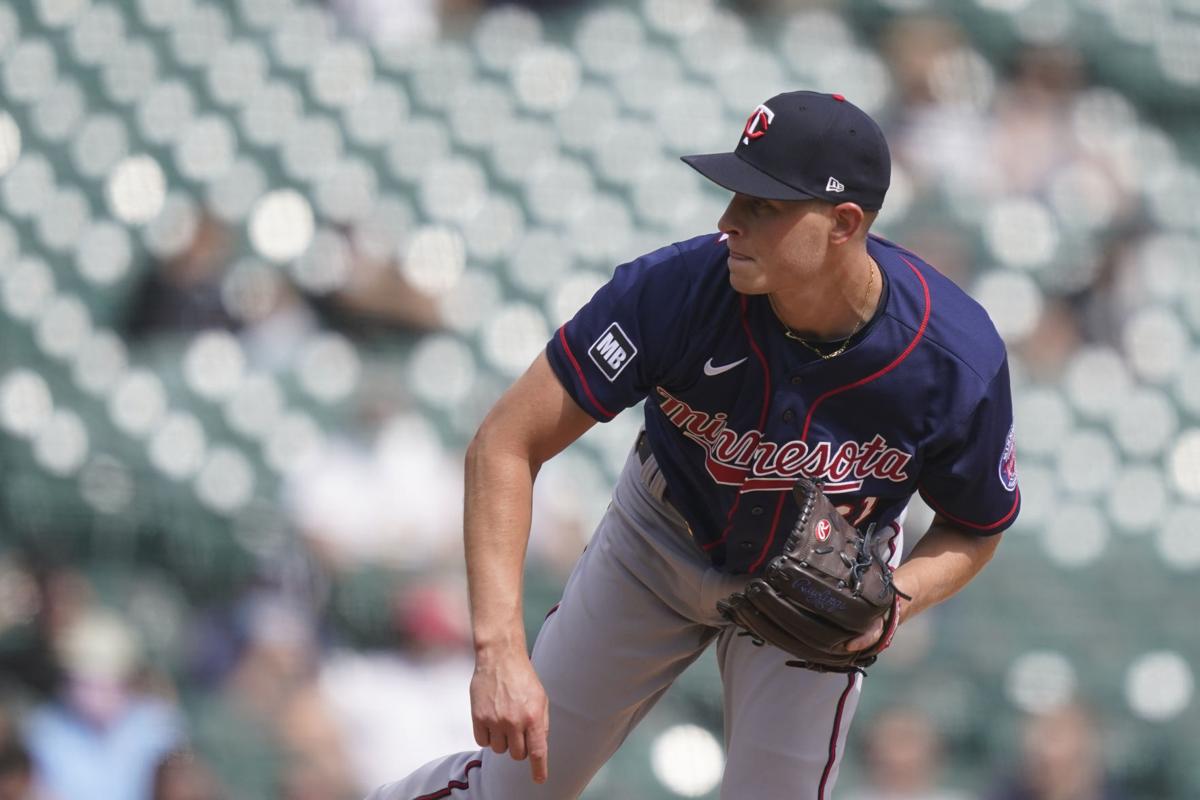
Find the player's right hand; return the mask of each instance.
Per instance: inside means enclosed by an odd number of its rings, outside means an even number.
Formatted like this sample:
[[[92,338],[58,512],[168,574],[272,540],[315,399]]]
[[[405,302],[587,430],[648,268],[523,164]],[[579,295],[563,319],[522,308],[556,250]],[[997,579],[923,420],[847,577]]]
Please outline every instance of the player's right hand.
[[[476,741],[481,747],[489,747],[498,754],[508,752],[518,761],[529,757],[533,782],[541,784],[548,778],[548,743],[549,713],[547,696],[526,653],[522,650],[500,655],[477,655],[476,665],[470,688],[473,727]]]

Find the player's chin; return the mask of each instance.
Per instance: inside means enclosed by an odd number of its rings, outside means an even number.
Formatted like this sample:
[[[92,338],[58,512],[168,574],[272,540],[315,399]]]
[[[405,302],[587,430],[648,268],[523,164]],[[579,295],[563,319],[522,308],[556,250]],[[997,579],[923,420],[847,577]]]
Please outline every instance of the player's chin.
[[[727,259],[727,265],[731,273],[740,272],[757,269],[757,264],[754,259],[743,255],[736,254],[731,252]]]
[[[728,261],[729,276],[730,284],[735,291],[745,294],[762,294],[766,293],[762,278],[761,271],[753,260],[738,258],[731,256]]]

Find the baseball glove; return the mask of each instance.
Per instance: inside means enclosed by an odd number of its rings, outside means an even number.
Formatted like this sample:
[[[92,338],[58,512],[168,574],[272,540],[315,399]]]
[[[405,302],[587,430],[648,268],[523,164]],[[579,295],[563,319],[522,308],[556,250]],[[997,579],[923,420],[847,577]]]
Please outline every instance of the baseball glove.
[[[873,525],[861,533],[839,514],[817,483],[802,477],[791,490],[801,512],[781,554],[769,562],[761,577],[752,578],[744,589],[718,602],[718,611],[758,644],[769,643],[797,657],[787,664],[822,672],[864,671],[888,645],[899,621],[898,606],[900,597],[909,598],[893,586],[891,569],[877,551]],[[849,653],[843,649],[847,642],[870,630],[880,617],[885,617],[883,635],[867,650]]]

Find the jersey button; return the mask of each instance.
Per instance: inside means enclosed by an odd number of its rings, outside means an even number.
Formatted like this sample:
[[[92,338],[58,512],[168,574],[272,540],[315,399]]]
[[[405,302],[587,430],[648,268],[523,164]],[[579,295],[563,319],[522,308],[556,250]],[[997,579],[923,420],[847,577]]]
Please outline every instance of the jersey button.
[[[790,422],[794,420],[795,414],[793,410],[789,409],[783,412],[782,416],[783,422]]]
[[[744,550],[750,550],[754,548],[755,544],[753,541],[745,540],[740,543],[741,548]]]
[[[798,385],[802,383],[802,378],[798,375],[794,376],[790,379],[791,384]]]
[[[756,516],[760,516],[764,510],[762,506],[753,506],[750,511],[751,515]]]

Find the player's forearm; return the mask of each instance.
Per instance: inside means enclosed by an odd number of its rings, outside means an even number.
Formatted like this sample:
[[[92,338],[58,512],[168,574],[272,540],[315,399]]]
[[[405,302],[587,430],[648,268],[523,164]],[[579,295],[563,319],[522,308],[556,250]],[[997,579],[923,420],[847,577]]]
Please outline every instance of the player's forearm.
[[[523,567],[530,529],[533,482],[541,466],[588,430],[596,422],[573,401],[551,368],[545,353],[541,353],[516,383],[501,397],[482,423],[466,453],[464,533],[472,622],[477,658],[493,655],[527,654],[522,609]]]
[[[902,602],[901,619],[908,619],[924,610],[941,602],[954,595],[970,582],[990,560],[1001,538],[1000,534],[989,536],[978,536],[957,527],[938,517],[915,547],[907,560],[896,570],[895,576],[898,587],[912,596],[912,601]]]
[[[474,642],[477,654],[520,649],[526,648],[522,608],[523,569],[530,528],[533,482],[537,467],[528,457],[489,438],[481,431],[468,450],[466,461],[464,526],[465,550]]]

